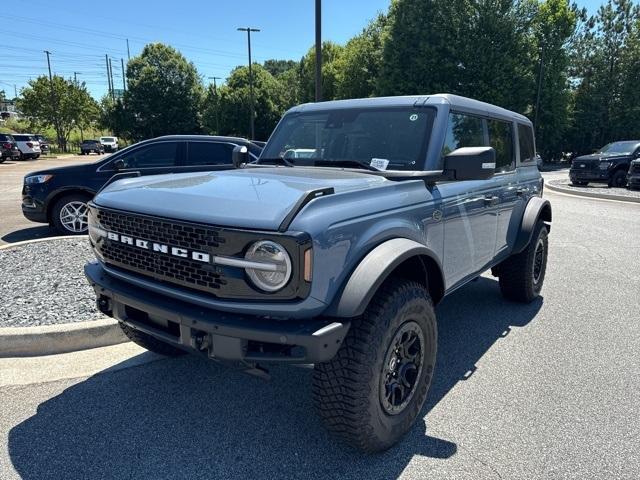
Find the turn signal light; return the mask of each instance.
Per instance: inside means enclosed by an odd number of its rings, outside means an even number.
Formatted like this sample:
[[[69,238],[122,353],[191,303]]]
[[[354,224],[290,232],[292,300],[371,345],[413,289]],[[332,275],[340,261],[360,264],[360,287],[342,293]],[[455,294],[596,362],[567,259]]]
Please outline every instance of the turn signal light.
[[[313,260],[312,251],[311,247],[304,252],[304,280],[307,282],[311,282],[312,276]]]

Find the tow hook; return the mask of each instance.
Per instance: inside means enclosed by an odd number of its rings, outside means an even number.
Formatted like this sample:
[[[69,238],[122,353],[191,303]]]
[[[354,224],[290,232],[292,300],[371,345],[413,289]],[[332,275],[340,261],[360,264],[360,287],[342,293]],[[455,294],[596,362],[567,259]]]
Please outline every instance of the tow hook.
[[[111,302],[109,298],[101,295],[102,296],[99,296],[96,302],[98,310],[111,318],[113,315],[111,304]]]
[[[209,349],[210,343],[210,337],[205,332],[197,331],[192,334],[191,339],[191,347],[199,351],[204,351]]]

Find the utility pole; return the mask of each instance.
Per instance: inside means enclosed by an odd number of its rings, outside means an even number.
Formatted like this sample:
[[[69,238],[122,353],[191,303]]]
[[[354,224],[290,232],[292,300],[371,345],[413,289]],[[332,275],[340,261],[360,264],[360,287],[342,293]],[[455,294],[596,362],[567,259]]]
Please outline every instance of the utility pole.
[[[318,102],[322,101],[322,50],[321,27],[321,0],[315,0],[315,101]]]
[[[108,93],[111,97],[112,95],[112,87],[110,74],[109,69],[109,61],[108,56],[109,55],[105,54],[105,58],[107,74],[108,86]]]
[[[74,84],[75,82],[76,86],[78,86],[77,77],[77,75],[83,73],[81,72],[74,71],[73,73],[74,75]]]
[[[56,99],[55,91],[53,83],[51,70],[50,59],[51,51],[45,50],[47,58],[48,70],[50,83],[51,93],[51,103],[53,118],[57,136],[58,144],[64,150],[66,150],[65,146],[62,143],[62,139],[60,133],[58,118],[57,104]]]
[[[122,78],[123,88],[123,90],[126,91],[125,75],[125,71],[124,62],[122,58],[121,59]]]
[[[545,46],[543,42],[541,46],[541,51],[539,65],[539,72],[537,89],[535,109],[534,122],[534,127],[537,129],[538,125],[539,107],[541,95],[543,78],[544,70],[544,48]]]
[[[126,42],[127,46],[127,50],[128,60],[130,60],[130,54],[129,41],[127,37]]]
[[[218,110],[219,106],[218,100],[217,87],[216,81],[217,79],[221,79],[221,77],[218,77],[214,76],[212,77],[208,77],[208,79],[212,79],[213,81],[213,88],[215,99],[216,104],[215,107],[215,114],[216,130],[216,134],[219,134],[219,114]]]
[[[116,102],[115,101],[115,90],[113,76],[113,72],[111,58],[109,58],[109,68],[110,80],[112,88],[111,93],[112,91],[112,101]]]
[[[17,92],[17,87],[15,83],[14,85],[14,99],[18,97]]]
[[[250,103],[250,138],[251,140],[255,139],[255,130],[254,126],[255,114],[253,86],[252,66],[251,49],[251,32],[260,32],[260,29],[248,27],[244,28],[237,28],[238,31],[246,31],[247,33],[248,48],[249,70]]]

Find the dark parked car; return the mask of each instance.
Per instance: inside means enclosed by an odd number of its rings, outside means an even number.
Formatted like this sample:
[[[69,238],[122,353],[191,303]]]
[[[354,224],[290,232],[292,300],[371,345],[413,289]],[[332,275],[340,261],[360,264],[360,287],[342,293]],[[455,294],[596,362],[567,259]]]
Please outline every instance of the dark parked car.
[[[12,136],[8,134],[0,134],[0,163],[4,162],[7,159],[12,159],[16,160],[19,159],[21,154],[18,148],[17,144]]]
[[[630,141],[621,141],[610,143],[593,154],[589,155],[580,156],[574,159],[570,169],[569,176],[572,184],[579,186],[586,186],[589,182],[600,183],[606,183],[611,187],[624,187],[627,182],[627,174],[632,160],[640,157],[640,140],[634,140]]]
[[[89,155],[90,153],[103,154],[104,152],[104,146],[97,140],[85,140],[80,144],[81,155]]]
[[[629,169],[627,177],[628,187],[631,189],[640,189],[640,159],[632,161]]]
[[[256,160],[262,149],[243,138],[204,136],[165,136],[132,145],[98,162],[43,170],[29,174],[24,178],[22,211],[26,218],[35,222],[48,223],[60,233],[69,235],[87,233],[86,204],[109,179],[117,173],[138,172],[142,175],[213,170],[223,165],[227,169],[231,163],[233,148],[239,145],[247,147],[250,157]]]
[[[50,150],[50,143],[48,139],[42,135],[41,134],[37,134],[33,136],[39,141],[40,145],[41,153],[44,154],[48,154]]]

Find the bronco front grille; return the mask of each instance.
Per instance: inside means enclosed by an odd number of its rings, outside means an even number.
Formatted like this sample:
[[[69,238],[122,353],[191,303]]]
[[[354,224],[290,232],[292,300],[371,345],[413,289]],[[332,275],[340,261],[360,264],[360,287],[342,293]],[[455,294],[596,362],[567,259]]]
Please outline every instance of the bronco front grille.
[[[300,274],[301,254],[300,245],[309,242],[306,236],[299,238],[285,236],[269,232],[255,232],[218,227],[100,208],[90,204],[90,213],[104,230],[136,239],[208,254],[212,256],[243,257],[246,250],[253,242],[266,239],[274,240],[280,243],[290,252],[293,266],[292,279],[286,287],[280,291],[268,294],[255,289],[247,279],[244,270],[234,267],[222,266],[151,250],[104,238],[94,246],[105,263],[162,282],[205,292],[220,298],[236,298],[253,299],[267,297],[281,300],[307,296],[309,286],[296,281]]]
[[[102,256],[108,262],[123,268],[181,285],[213,293],[227,284],[222,269],[212,265],[206,265],[190,259],[160,254],[152,251],[140,249],[118,242],[105,241],[101,249]],[[149,217],[99,210],[97,214],[99,223],[108,231],[137,238],[192,250],[205,251],[215,250],[226,241],[218,229],[200,227]]]

